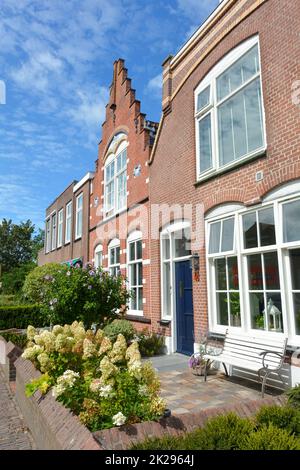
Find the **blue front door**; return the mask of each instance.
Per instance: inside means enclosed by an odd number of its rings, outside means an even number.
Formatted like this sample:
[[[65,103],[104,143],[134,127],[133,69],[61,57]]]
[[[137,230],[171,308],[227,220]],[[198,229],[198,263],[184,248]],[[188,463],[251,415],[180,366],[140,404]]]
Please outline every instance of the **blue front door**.
[[[177,341],[177,351],[181,353],[189,355],[194,352],[194,327],[193,308],[192,285],[192,270],[190,261],[175,262],[176,297],[176,319]]]

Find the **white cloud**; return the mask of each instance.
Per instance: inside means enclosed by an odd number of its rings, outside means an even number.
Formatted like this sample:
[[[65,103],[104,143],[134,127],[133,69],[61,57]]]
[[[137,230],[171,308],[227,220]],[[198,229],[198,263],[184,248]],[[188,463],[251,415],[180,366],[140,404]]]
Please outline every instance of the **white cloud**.
[[[178,7],[190,20],[202,22],[213,10],[218,4],[220,0],[177,0]]]
[[[146,92],[150,92],[154,94],[157,97],[161,97],[162,91],[162,74],[160,73],[149,80],[149,81],[146,88]]]

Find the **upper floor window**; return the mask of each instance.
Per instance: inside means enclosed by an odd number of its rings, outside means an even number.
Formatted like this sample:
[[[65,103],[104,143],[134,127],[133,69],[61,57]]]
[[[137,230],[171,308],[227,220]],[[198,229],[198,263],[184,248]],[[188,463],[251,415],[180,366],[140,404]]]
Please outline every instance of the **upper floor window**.
[[[58,228],[57,243],[57,247],[61,247],[62,246],[63,234],[63,209],[61,209],[58,213]]]
[[[72,201],[70,201],[66,206],[66,219],[65,238],[65,243],[69,243],[71,241],[72,223]]]
[[[111,153],[108,158],[105,167],[105,214],[107,217],[116,213],[125,208],[126,208],[127,196],[127,142],[122,142],[117,149],[115,153]]]
[[[75,235],[75,239],[79,238],[82,236],[82,232],[83,212],[83,194],[81,193],[76,199],[76,216]]]
[[[46,228],[45,245],[45,251],[47,254],[50,250],[51,246],[51,229],[50,220],[49,218],[46,222]]]
[[[233,165],[245,159],[250,158],[265,150],[265,139],[263,105],[261,86],[261,75],[258,37],[254,37],[240,45],[224,57],[209,73],[196,89],[195,96],[195,102],[197,165],[197,175],[200,179],[205,176]]]
[[[56,223],[56,212],[52,217],[52,237],[51,248],[53,251],[56,247],[56,228],[57,230]]]
[[[141,232],[137,231],[130,235],[128,239],[128,274],[129,288],[131,295],[129,303],[129,307],[130,311],[135,313],[139,312],[141,314],[143,311],[143,273],[142,250],[142,236]]]

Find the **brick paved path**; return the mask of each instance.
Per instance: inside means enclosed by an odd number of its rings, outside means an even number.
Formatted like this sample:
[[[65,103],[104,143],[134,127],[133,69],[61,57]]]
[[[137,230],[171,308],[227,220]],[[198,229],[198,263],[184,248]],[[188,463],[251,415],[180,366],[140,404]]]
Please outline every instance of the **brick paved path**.
[[[3,372],[0,365],[0,450],[28,450],[34,448],[34,444],[31,436],[25,425],[12,393],[5,380]]]

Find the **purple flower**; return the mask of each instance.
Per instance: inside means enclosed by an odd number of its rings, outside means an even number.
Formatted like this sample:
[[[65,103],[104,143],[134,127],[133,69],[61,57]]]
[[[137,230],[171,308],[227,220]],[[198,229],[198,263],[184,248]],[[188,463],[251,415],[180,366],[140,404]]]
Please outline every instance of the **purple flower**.
[[[91,284],[90,286],[89,284],[88,289],[91,290],[92,288]]]
[[[90,276],[95,276],[95,274],[96,274],[94,270],[90,270],[89,273]]]

